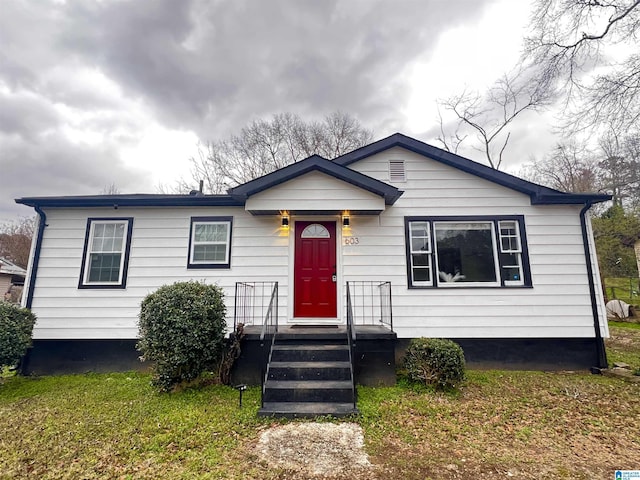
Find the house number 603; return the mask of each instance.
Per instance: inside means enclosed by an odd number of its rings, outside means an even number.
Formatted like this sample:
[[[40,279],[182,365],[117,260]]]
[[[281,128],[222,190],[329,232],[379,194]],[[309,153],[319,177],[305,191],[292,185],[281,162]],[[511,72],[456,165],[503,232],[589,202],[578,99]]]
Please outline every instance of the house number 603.
[[[359,238],[357,237],[346,237],[344,240],[345,245],[358,245],[359,243]]]

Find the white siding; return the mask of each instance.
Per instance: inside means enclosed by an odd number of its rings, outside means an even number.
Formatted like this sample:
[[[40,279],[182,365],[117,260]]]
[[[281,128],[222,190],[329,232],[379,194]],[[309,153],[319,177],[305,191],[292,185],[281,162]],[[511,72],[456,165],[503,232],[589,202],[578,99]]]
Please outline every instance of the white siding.
[[[593,337],[593,320],[579,217],[580,206],[532,206],[527,196],[396,147],[354,164],[350,168],[388,182],[388,159],[405,160],[407,181],[395,185],[406,193],[379,216],[351,216],[351,229],[338,232],[338,281],[342,288],[347,280],[381,280],[393,282],[394,327],[400,337],[427,336],[457,338],[516,337]],[[232,324],[235,281],[279,281],[279,316],[284,322],[291,311],[293,234],[281,230],[278,216],[253,216],[242,207],[208,208],[123,208],[115,209],[49,209],[32,307],[39,319],[34,332],[35,339],[78,338],[136,338],[139,304],[146,295],[164,284],[191,279],[220,284],[227,294],[228,320]],[[533,288],[407,289],[404,216],[457,216],[462,215],[524,215]],[[88,217],[134,217],[127,289],[77,289]],[[252,197],[256,210],[358,210],[354,205],[364,201],[370,210],[381,198],[322,174],[310,174]],[[186,269],[191,216],[233,216],[231,269]],[[608,335],[600,287],[596,288],[603,335]],[[358,245],[347,245],[342,235],[358,237]],[[339,316],[343,315],[345,300],[339,299]],[[315,217],[292,217],[292,221]],[[596,282],[598,269],[594,263]]]
[[[117,209],[47,209],[47,226],[44,236],[32,308],[38,319],[34,332],[35,339],[132,338],[137,337],[137,317],[142,299],[162,285],[190,279],[218,284],[225,289],[228,324],[233,325],[235,281],[278,281],[281,291],[287,292],[289,247],[287,236],[280,236],[278,217],[254,217],[241,208],[121,208]],[[87,217],[134,217],[126,289],[78,289]],[[186,269],[191,216],[233,216],[231,269]],[[287,301],[286,296],[281,296],[279,304],[282,318],[286,315]]]
[[[284,211],[300,210],[311,211],[320,211],[368,210],[381,211],[385,209],[384,198],[340,180],[319,172],[311,172],[252,196],[246,201],[246,210],[251,211],[267,210]]]
[[[393,286],[394,328],[400,337],[428,336],[458,338],[511,337],[594,337],[593,320],[579,215],[581,206],[532,206],[528,196],[396,147],[351,165],[353,169],[383,181],[388,181],[388,160],[405,159],[406,182],[395,184],[405,192],[395,205],[376,218],[354,217],[351,222],[351,235],[359,238],[358,245],[343,247],[344,280],[390,280]],[[455,216],[524,215],[533,288],[502,288],[408,289],[404,229],[404,216]],[[608,336],[600,289],[597,288],[602,335]],[[594,265],[595,281],[599,282],[597,265]]]

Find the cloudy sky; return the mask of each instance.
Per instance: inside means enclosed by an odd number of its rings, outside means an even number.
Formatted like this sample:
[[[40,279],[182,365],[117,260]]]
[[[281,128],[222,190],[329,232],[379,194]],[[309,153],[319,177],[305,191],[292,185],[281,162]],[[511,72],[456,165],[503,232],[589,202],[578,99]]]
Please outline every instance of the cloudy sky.
[[[25,196],[95,194],[114,183],[122,193],[155,192],[159,183],[169,184],[189,173],[188,159],[196,153],[197,143],[226,137],[256,118],[267,118],[278,112],[295,112],[305,119],[318,118],[337,109],[354,115],[380,139],[397,131],[434,144],[437,131],[436,99],[460,92],[464,87],[484,89],[516,63],[529,12],[529,2],[506,0],[322,0],[180,0],[126,1],[2,0],[0,19],[0,221],[33,213],[29,208],[15,205],[12,199]],[[513,166],[529,160],[531,154],[543,154],[554,143],[544,117],[531,118],[513,137],[507,160]]]

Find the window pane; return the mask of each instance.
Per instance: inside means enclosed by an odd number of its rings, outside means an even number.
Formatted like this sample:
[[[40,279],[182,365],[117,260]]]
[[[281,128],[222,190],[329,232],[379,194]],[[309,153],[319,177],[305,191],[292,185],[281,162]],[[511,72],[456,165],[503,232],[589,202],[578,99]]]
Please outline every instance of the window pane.
[[[88,282],[97,282],[101,283],[112,282],[118,282],[119,280],[120,265],[121,255],[118,253],[113,253],[109,254],[91,254],[90,258]]]
[[[430,282],[431,280],[431,272],[429,268],[414,268],[413,271],[413,281],[416,282]]]
[[[438,268],[438,276],[445,281],[468,282],[496,282],[496,267],[491,223],[436,223],[435,227]]]
[[[416,252],[421,251],[430,251],[429,244],[429,242],[427,238],[412,238],[411,241],[411,247],[412,251]]]
[[[226,242],[228,225],[226,224],[196,224],[195,227],[194,241],[199,243],[202,242]]]
[[[519,233],[517,229],[517,221],[499,221],[500,241],[501,251],[506,252],[519,252],[521,251],[519,239]]]
[[[216,244],[212,245],[194,245],[193,261],[198,262],[206,262],[221,263],[226,260],[226,245],[222,244]]]
[[[412,257],[414,266],[430,266],[430,256],[427,254],[413,254]]]
[[[427,237],[429,232],[429,227],[427,222],[411,222],[411,235],[414,237]]]
[[[518,267],[503,267],[502,272],[505,282],[510,282],[514,281],[518,282],[522,280],[521,275],[520,268]]]

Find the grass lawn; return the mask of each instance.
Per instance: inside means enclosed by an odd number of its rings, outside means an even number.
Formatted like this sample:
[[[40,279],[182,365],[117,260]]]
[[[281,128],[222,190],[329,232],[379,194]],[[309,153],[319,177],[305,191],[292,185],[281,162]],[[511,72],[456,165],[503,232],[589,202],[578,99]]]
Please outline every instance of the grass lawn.
[[[490,371],[470,371],[468,383],[456,394],[438,394],[406,385],[384,388],[359,388],[361,416],[353,419],[365,429],[365,448],[375,466],[363,479],[519,478],[542,479],[613,479],[614,469],[640,469],[640,385],[612,378],[572,372],[557,373]],[[285,479],[301,478],[294,473],[271,470],[257,460],[252,450],[262,430],[280,422],[256,418],[260,390],[254,387],[245,392],[244,408],[238,409],[238,392],[225,386],[210,386],[162,396],[149,387],[149,376],[132,373],[31,378],[5,377],[0,393],[0,478],[230,478]],[[609,357],[640,367],[640,329],[613,325],[608,349]]]

